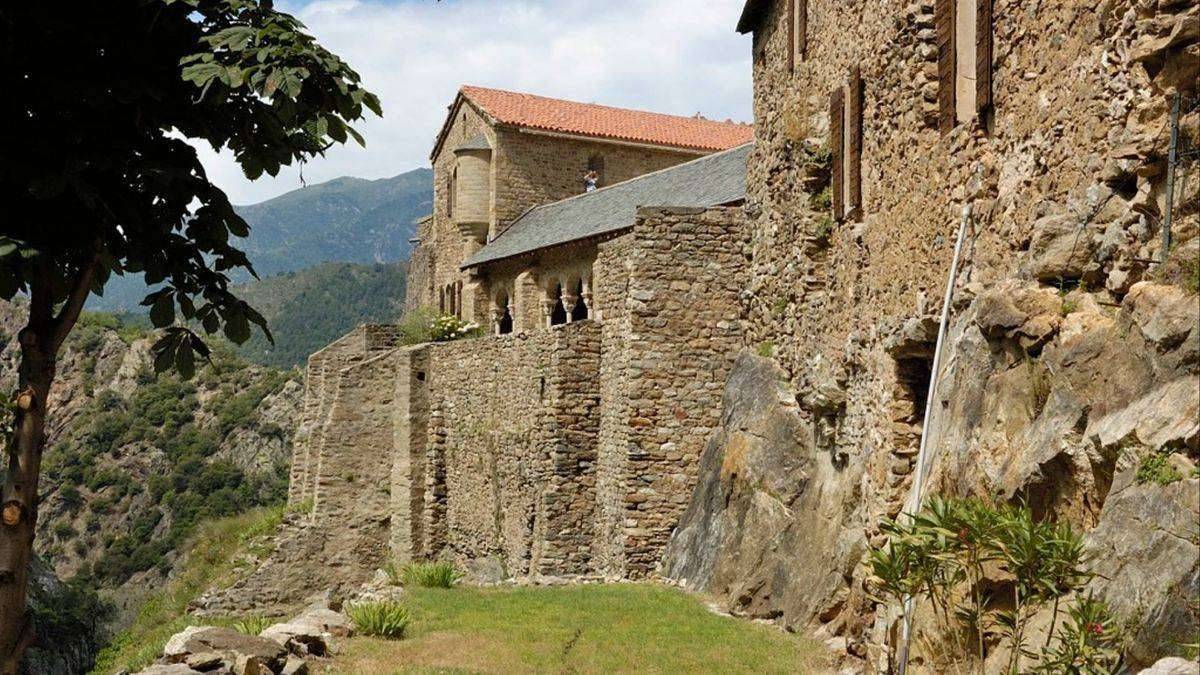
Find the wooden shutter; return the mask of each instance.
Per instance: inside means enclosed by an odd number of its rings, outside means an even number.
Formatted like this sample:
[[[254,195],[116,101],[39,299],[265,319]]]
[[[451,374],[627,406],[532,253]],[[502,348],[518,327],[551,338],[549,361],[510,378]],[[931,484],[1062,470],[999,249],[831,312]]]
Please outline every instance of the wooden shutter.
[[[980,122],[984,121],[985,115],[992,104],[992,65],[993,61],[992,48],[992,0],[976,0],[976,108]]]
[[[839,221],[844,217],[843,182],[844,159],[843,155],[844,137],[844,95],[842,87],[831,92],[830,100],[829,121],[830,129],[829,140],[832,157],[831,182],[833,217]]]
[[[935,0],[935,20],[937,47],[938,99],[938,127],[943,132],[947,132],[955,126],[956,119],[955,82],[955,0]]]
[[[861,216],[862,206],[861,173],[861,155],[863,135],[863,83],[860,68],[856,66],[851,71],[847,96],[847,127],[844,132],[849,134],[847,156],[845,160],[845,170],[848,196],[845,205],[846,215],[857,220]]]
[[[802,59],[806,58],[807,54],[807,26],[808,4],[807,0],[794,0],[795,6],[795,15],[796,29],[795,33],[796,49],[797,55]]]
[[[787,14],[785,23],[788,36],[787,42],[788,56],[788,65],[789,73],[794,72],[795,66],[796,42],[796,0],[787,0]]]

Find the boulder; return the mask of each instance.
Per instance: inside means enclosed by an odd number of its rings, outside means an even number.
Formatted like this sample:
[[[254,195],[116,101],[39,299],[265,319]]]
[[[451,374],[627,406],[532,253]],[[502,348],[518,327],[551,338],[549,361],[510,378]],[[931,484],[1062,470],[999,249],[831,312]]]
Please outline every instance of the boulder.
[[[1191,661],[1178,657],[1166,657],[1156,662],[1150,667],[1140,671],[1139,675],[1200,675],[1200,664],[1195,661]]]
[[[1083,276],[1087,265],[1092,262],[1097,246],[1093,239],[1092,234],[1078,216],[1070,214],[1044,216],[1033,224],[1033,236],[1030,244],[1028,270],[1033,277],[1041,281],[1053,281],[1061,279],[1077,279]]]
[[[176,664],[154,664],[136,673],[135,675],[198,675],[203,671],[198,671],[182,663]]]
[[[326,656],[333,652],[333,637],[349,637],[353,631],[352,623],[348,616],[319,605],[311,607],[289,621],[270,626],[261,633],[261,637],[271,640],[287,648],[291,653],[302,656]]]
[[[238,675],[262,675],[279,672],[285,664],[288,653],[284,646],[272,640],[257,636],[250,636],[227,628],[190,626],[171,638],[164,649],[163,660],[170,664],[186,665],[200,663],[211,664],[215,661],[229,668]]]

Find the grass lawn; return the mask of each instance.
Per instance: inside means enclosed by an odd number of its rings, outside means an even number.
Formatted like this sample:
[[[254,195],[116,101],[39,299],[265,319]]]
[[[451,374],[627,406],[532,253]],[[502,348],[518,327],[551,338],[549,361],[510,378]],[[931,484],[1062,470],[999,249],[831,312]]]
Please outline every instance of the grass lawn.
[[[416,589],[407,593],[405,602],[414,616],[407,638],[398,641],[364,638],[345,640],[337,657],[316,668],[316,672],[364,675],[455,672],[509,673],[547,672],[558,673],[810,673],[824,671],[823,649],[813,642],[771,627],[713,614],[699,600],[676,589],[640,584],[493,589]]]

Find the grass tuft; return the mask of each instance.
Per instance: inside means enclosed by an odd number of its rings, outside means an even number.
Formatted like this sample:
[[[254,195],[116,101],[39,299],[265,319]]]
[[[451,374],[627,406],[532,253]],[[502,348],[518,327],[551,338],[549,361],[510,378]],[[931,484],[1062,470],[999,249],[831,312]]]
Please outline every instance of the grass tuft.
[[[402,638],[411,620],[408,610],[398,602],[387,600],[375,602],[363,602],[347,605],[346,611],[354,625],[356,632],[361,635],[394,639]]]
[[[256,636],[260,635],[263,631],[274,623],[272,619],[262,616],[251,616],[239,620],[233,623],[232,628],[237,631],[247,635]]]
[[[465,576],[450,563],[444,562],[414,562],[403,566],[399,571],[398,578],[401,584],[410,587],[437,588],[452,588]],[[396,583],[390,572],[389,579],[394,584]]]

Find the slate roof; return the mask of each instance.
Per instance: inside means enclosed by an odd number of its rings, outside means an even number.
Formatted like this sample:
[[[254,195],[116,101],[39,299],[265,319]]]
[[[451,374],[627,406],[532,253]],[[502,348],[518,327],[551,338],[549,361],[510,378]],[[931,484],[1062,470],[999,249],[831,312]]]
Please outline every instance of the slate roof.
[[[470,101],[498,124],[583,136],[635,142],[693,150],[717,151],[731,148],[753,140],[753,125],[626,109],[474,86],[462,86],[458,97]],[[435,156],[458,107],[456,102],[434,149]]]
[[[753,144],[748,143],[741,146],[560,201],[536,207],[523,214],[496,238],[463,263],[463,269],[520,255],[544,248],[611,233],[632,227],[638,207],[647,206],[710,207],[745,199],[746,163]]]

